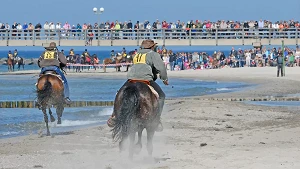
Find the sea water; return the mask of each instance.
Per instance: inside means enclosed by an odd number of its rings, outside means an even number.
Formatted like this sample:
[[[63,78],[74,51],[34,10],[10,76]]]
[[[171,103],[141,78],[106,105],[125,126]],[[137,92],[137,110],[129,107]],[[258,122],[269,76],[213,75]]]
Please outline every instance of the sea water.
[[[0,108],[0,138],[3,138],[31,134],[35,134],[41,131],[45,134],[45,125],[42,112],[36,108],[18,108],[13,109],[9,108]],[[72,100],[87,101],[113,101],[117,91],[124,83],[126,79],[95,77],[67,77],[70,89],[70,97]],[[158,83],[166,94],[167,99],[172,98],[204,95],[216,93],[230,92],[239,90],[249,85],[242,83],[226,83],[214,81],[206,81],[185,79],[181,79],[170,79],[170,85],[168,86],[163,85],[161,81],[157,81]],[[50,124],[50,129],[52,133],[66,131],[71,131],[80,128],[104,124],[112,112],[112,107],[74,107],[72,108],[65,108],[62,118],[62,124],[58,126],[55,122]],[[31,75],[0,75],[0,101],[8,101],[25,100],[32,101],[36,99],[35,84],[38,77]],[[56,117],[55,109],[53,109],[53,115]]]

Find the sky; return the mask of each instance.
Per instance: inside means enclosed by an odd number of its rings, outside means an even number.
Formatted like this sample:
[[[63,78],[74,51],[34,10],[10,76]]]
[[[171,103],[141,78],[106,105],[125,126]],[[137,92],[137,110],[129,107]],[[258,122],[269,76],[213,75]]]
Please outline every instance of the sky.
[[[177,0],[153,0],[149,1],[137,0],[107,0],[52,0],[48,1],[44,0],[11,0],[5,1],[1,1],[0,20],[1,23],[6,23],[13,24],[13,22],[23,23],[26,22],[35,24],[39,22],[42,24],[46,21],[51,22],[61,22],[63,23],[67,21],[71,24],[93,23],[98,22],[100,16],[100,21],[101,22],[117,20],[121,22],[131,20],[135,23],[138,19],[141,22],[148,19],[151,23],[157,19],[161,20],[174,21],[180,20],[186,22],[190,20],[209,20],[213,21],[220,20],[237,20],[239,21],[264,19],[273,21],[294,19],[300,21],[300,0],[286,0],[282,1],[276,0],[194,0],[187,0],[183,1]],[[95,15],[92,9],[95,7],[99,8],[102,7],[106,10],[100,15]]]

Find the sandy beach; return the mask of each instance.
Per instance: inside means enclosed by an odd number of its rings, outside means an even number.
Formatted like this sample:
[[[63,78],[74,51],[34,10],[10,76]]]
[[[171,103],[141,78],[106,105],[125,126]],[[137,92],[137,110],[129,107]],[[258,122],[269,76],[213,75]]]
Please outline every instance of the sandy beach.
[[[286,76],[277,78],[275,67],[264,67],[262,68],[229,68],[210,70],[189,70],[177,72],[169,72],[170,86],[172,85],[172,78],[188,78],[200,80],[218,81],[243,82],[253,85],[242,90],[234,92],[168,100],[165,106],[162,118],[164,126],[164,132],[155,133],[153,142],[154,146],[153,159],[147,158],[145,131],[143,135],[143,148],[141,154],[135,155],[132,163],[128,159],[128,151],[119,153],[118,144],[112,141],[110,129],[107,125],[56,134],[49,138],[43,135],[31,135],[0,140],[0,169],[19,169],[36,168],[59,169],[188,169],[275,169],[279,168],[300,169],[300,163],[298,159],[300,155],[300,116],[298,107],[272,107],[252,105],[243,102],[223,101],[211,101],[199,100],[199,98],[241,98],[275,96],[285,96],[300,93],[299,83],[300,83],[299,67],[291,68],[286,68]],[[110,69],[108,73],[69,73],[68,76],[85,76],[119,78],[125,78],[125,72],[117,73]],[[22,71],[21,73],[34,74],[38,71]]]

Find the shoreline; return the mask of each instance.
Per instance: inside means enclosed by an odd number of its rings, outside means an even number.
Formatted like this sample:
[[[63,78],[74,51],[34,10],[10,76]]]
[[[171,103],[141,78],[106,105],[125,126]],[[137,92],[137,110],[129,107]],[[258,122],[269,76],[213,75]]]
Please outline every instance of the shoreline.
[[[141,168],[161,169],[204,168],[263,168],[269,169],[285,167],[290,169],[297,168],[300,163],[295,157],[300,156],[300,151],[294,147],[300,147],[300,139],[296,136],[300,129],[300,119],[299,108],[259,106],[239,102],[200,100],[185,100],[180,98],[167,101],[162,116],[165,131],[154,134],[154,161],[145,160],[146,154],[146,148],[145,131],[143,135],[143,149],[140,156],[134,155],[134,161],[130,163],[127,159],[128,152],[119,153],[117,144],[112,141],[110,129],[106,125],[59,134],[52,137],[39,137],[35,135],[5,139],[0,139],[0,166],[6,168],[31,168],[35,166],[41,166],[45,168],[64,168],[68,169],[91,168],[110,168],[115,169],[124,168],[128,169]],[[198,71],[190,70],[175,72],[169,72],[169,79],[176,78],[187,78],[201,81],[202,80],[225,82],[243,82],[256,85],[255,87],[240,91],[203,96],[187,97],[191,98],[203,98],[258,97],[270,95],[283,95],[300,93],[298,86],[300,79],[298,73],[300,68],[286,68],[286,77],[279,78],[275,76],[277,68],[249,68],[205,70]],[[81,73],[73,76],[82,77],[89,76],[122,78],[124,72],[118,73],[111,72],[101,74]]]
[[[296,74],[300,71],[300,67],[286,67],[286,77],[276,77],[276,67],[244,67],[242,68],[224,68],[220,69],[198,70],[169,71],[168,70],[168,75],[170,83],[172,82],[172,78],[182,79],[186,79],[199,80],[200,83],[202,79],[206,81],[229,82],[241,82],[246,83],[250,85],[257,86],[255,90],[263,91],[261,93],[266,93],[259,87],[264,84],[274,82],[274,89],[268,89],[270,94],[270,91],[274,91],[274,94],[280,94],[287,93],[285,94],[296,93],[300,93],[300,89],[287,89],[282,85],[285,81],[289,81],[296,84],[300,79]],[[86,71],[78,73],[70,71],[67,71],[66,78],[70,77],[85,77],[87,78],[91,76],[100,78],[102,77],[114,79],[127,79],[123,76],[128,73],[124,72],[125,67],[121,67],[121,72],[115,72],[115,68],[107,68],[107,73],[101,72],[104,70],[96,70]],[[25,71],[9,72],[0,72],[0,76],[3,75],[38,75],[41,70],[23,70]],[[279,91],[278,85],[282,86]],[[269,80],[266,82],[266,78]],[[225,71],[227,73],[222,73]],[[281,79],[280,81],[277,79]],[[261,87],[264,88],[264,86]]]

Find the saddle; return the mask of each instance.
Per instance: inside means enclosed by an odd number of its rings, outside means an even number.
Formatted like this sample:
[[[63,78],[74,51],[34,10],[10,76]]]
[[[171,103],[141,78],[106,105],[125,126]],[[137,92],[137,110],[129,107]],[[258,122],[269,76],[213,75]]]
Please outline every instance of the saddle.
[[[147,84],[147,85],[151,91],[156,97],[158,100],[159,96],[159,95],[155,89],[151,86],[149,81],[145,80],[137,80],[132,79],[128,80],[128,82],[133,83],[140,82],[146,84]]]

